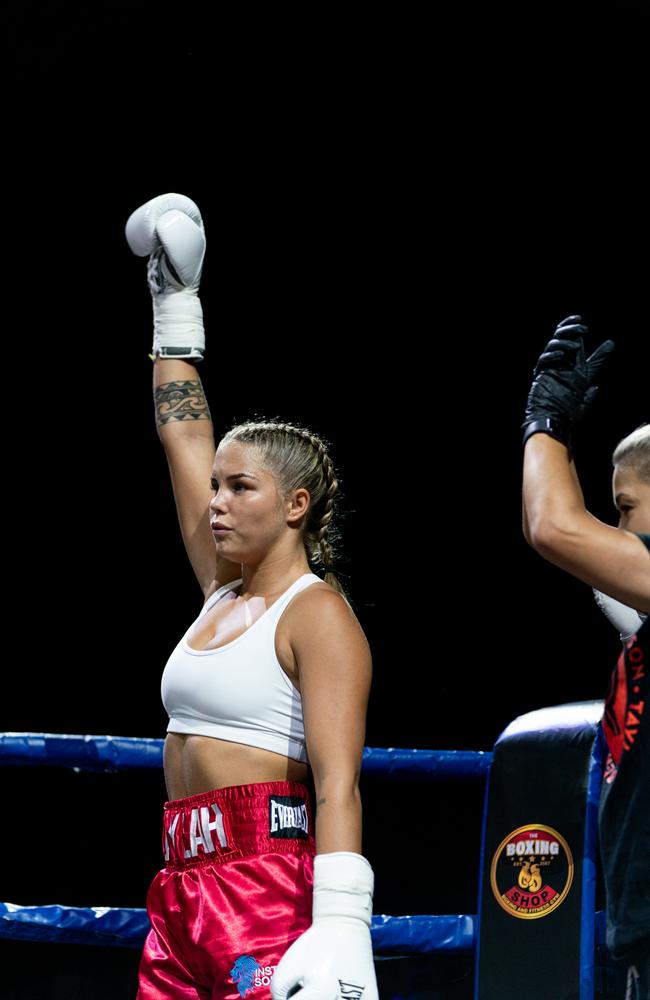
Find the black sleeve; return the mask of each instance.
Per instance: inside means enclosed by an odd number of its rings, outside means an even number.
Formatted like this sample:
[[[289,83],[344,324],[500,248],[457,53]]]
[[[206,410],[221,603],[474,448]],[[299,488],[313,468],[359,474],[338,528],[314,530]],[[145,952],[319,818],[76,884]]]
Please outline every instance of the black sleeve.
[[[636,533],[638,537],[642,540],[650,552],[650,535],[648,534],[642,534]]]

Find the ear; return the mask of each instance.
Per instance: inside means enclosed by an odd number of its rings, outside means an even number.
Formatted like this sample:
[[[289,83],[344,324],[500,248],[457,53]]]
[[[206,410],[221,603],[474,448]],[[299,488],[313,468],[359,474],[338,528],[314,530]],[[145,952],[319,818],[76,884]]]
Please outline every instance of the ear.
[[[310,506],[311,500],[310,494],[308,490],[304,488],[301,488],[290,491],[286,501],[288,519],[293,522],[298,520],[306,514]]]

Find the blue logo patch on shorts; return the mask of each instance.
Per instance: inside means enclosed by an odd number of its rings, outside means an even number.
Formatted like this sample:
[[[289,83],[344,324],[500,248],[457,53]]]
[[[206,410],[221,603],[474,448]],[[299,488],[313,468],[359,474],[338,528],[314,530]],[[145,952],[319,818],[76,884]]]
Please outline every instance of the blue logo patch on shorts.
[[[269,838],[295,838],[308,839],[309,823],[306,803],[302,797],[270,795],[269,800]]]
[[[249,992],[253,992],[255,988],[254,982],[256,974],[259,969],[259,962],[253,956],[247,955],[242,955],[238,957],[230,971],[231,981],[237,986],[240,997],[245,998]]]

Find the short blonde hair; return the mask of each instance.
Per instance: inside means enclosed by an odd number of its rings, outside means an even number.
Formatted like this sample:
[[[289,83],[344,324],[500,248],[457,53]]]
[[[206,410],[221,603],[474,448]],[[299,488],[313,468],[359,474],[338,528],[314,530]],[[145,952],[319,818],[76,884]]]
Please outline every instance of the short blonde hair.
[[[650,424],[644,423],[638,427],[618,443],[612,455],[612,462],[613,466],[621,464],[632,468],[639,479],[650,484]]]

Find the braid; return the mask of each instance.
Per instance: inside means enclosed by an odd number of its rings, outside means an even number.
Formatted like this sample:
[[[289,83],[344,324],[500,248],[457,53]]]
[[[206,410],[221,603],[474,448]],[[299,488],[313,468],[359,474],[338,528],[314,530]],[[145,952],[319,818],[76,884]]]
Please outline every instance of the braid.
[[[313,501],[305,529],[304,542],[308,561],[320,563],[325,572],[325,580],[346,597],[346,592],[334,571],[335,544],[340,536],[334,520],[341,492],[327,441],[306,428],[280,420],[262,420],[240,423],[230,429],[222,439],[223,443],[233,439],[255,445],[261,449],[267,463],[277,476],[283,492],[302,487],[307,488]]]
[[[318,540],[323,564],[327,567],[331,567],[333,563],[333,552],[328,540],[328,527],[333,517],[338,489],[338,482],[336,478],[332,461],[321,439],[307,431],[296,430],[309,440],[317,455],[325,483],[325,505],[317,528]]]

